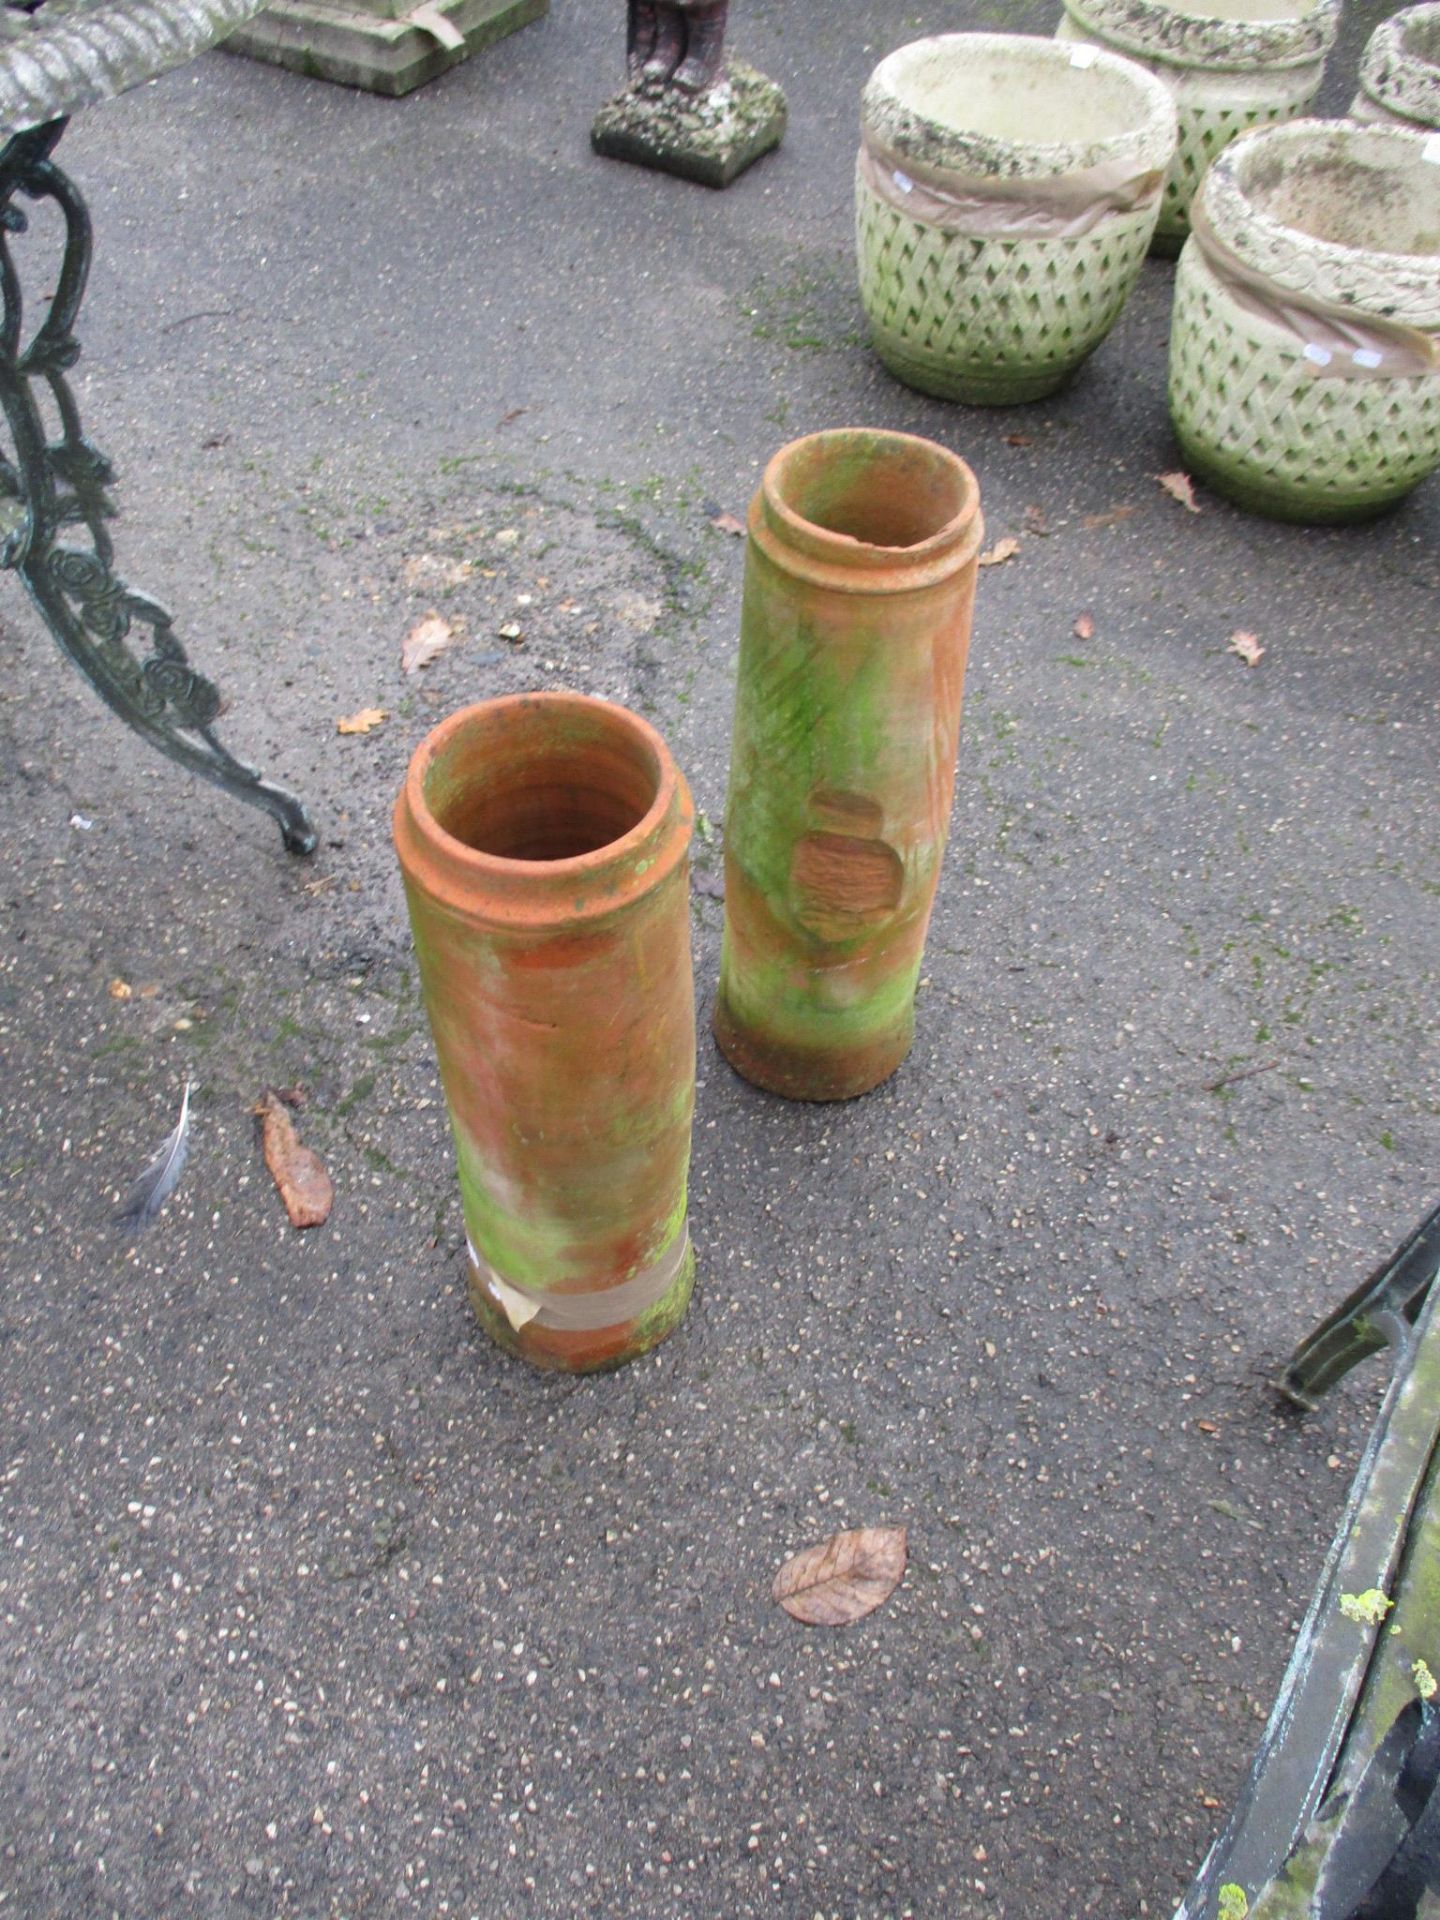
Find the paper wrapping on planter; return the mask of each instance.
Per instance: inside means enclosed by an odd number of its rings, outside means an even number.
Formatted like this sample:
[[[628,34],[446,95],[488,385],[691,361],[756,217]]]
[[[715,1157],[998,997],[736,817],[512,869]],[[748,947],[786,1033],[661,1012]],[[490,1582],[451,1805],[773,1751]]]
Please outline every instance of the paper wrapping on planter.
[[[865,127],[859,155],[859,172],[868,187],[884,202],[919,222],[978,239],[1020,235],[1028,239],[1065,239],[1085,236],[1112,214],[1138,211],[1158,201],[1165,181],[1163,168],[1136,172],[1130,162],[1117,161],[1070,173],[1035,177],[971,176],[931,169],[886,147]]]
[[[1191,207],[1191,233],[1206,265],[1240,307],[1288,333],[1300,346],[1300,356],[1311,373],[1318,378],[1392,379],[1422,376],[1440,371],[1440,336],[1327,299],[1322,295],[1282,288],[1243,261],[1218,235],[1199,201]]]

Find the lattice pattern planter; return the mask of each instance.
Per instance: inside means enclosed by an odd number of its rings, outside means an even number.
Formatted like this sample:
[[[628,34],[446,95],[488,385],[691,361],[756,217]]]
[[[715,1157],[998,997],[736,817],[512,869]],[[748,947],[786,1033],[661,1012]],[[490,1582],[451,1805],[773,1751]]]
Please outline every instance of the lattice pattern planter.
[[[1005,35],[944,35],[902,48],[877,67],[864,93],[856,191],[860,288],[876,351],[905,384],[942,397],[996,405],[1038,399],[1060,387],[1112,328],[1144,260],[1175,135],[1174,108],[1164,88],[1131,63],[1090,49],[1067,51],[1050,41]],[[1036,127],[1063,133],[1063,141],[1036,142]]]
[[[1315,98],[1339,23],[1341,0],[1275,0],[1275,18],[1251,19],[1248,0],[1212,0],[1204,16],[1186,11],[1173,0],[1065,0],[1065,13],[1056,38],[1106,47],[1141,63],[1171,90],[1178,110],[1178,141],[1152,246],[1158,254],[1175,255],[1188,232],[1188,208],[1211,162],[1242,133],[1302,116]]]
[[[1304,121],[1249,137],[1217,161],[1194,204],[1195,228],[1177,270],[1170,364],[1170,408],[1178,438],[1191,468],[1238,503],[1275,516],[1309,522],[1364,518],[1398,501],[1440,463],[1440,168],[1427,161],[1421,136],[1340,122]]]

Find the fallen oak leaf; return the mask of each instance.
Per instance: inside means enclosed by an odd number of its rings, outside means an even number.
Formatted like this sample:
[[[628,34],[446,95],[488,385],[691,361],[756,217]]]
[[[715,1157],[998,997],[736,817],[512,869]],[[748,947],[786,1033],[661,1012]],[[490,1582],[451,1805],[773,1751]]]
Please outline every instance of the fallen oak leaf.
[[[1074,636],[1083,641],[1088,641],[1094,638],[1095,628],[1093,618],[1087,613],[1083,613],[1076,618],[1073,627]]]
[[[742,538],[746,536],[746,528],[744,523],[734,515],[725,510],[710,516],[710,524],[718,532]]]
[[[318,1155],[300,1143],[288,1111],[274,1090],[268,1089],[254,1111],[261,1118],[264,1160],[285,1206],[291,1225],[298,1229],[321,1225],[328,1219],[334,1200],[333,1184]]]
[[[1228,649],[1242,659],[1246,666],[1252,668],[1258,665],[1266,650],[1255,634],[1245,630],[1237,630],[1231,634],[1227,643]]]
[[[427,665],[454,644],[456,637],[455,630],[451,623],[432,609],[408,631],[402,643],[401,654],[402,668],[407,675],[413,674]]]
[[[824,1542],[796,1554],[780,1568],[773,1583],[772,1599],[803,1624],[842,1626],[864,1617],[885,1602],[899,1585],[905,1570],[907,1547],[906,1528],[856,1528],[836,1533]]]
[[[1007,536],[979,556],[978,563],[979,567],[988,567],[1002,564],[1010,560],[1020,552],[1020,542],[1015,536]]]
[[[1175,471],[1155,475],[1156,479],[1161,488],[1188,511],[1197,514],[1202,511],[1194,497],[1193,484],[1189,476],[1182,471]]]
[[[367,734],[382,724],[387,717],[386,710],[371,707],[360,710],[353,714],[337,720],[337,731],[342,735],[360,735]]]

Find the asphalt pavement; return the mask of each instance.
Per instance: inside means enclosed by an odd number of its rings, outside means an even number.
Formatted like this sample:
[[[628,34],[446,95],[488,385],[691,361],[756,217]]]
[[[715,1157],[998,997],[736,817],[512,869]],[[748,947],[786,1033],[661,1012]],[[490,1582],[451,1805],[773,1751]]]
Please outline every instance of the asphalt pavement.
[[[401,102],[374,99],[219,53],[80,117],[61,147],[98,229],[75,384],[88,430],[116,462],[120,570],[171,606],[193,662],[224,688],[226,742],[305,795],[321,832],[313,859],[286,856],[273,825],[156,757],[68,670],[14,581],[0,585],[0,1912],[30,1919],[577,1915],[646,1920],[1049,1920],[1168,1914],[1240,1786],[1376,1406],[1379,1373],[1358,1376],[1313,1418],[1282,1412],[1266,1381],[1290,1346],[1436,1200],[1440,480],[1372,526],[1315,531],[1249,518],[1202,491],[1192,515],[1155,481],[1178,464],[1163,397],[1171,265],[1152,261],[1113,336],[1062,397],[998,413],[929,401],[893,383],[868,352],[853,279],[852,172],[860,85],[881,55],[920,33],[965,25],[1049,31],[1054,6],[735,0],[731,45],[788,90],[787,141],[723,195],[591,156],[588,125],[622,69],[621,0],[557,0],[550,16]],[[703,1035],[719,961],[718,871],[744,543],[712,522],[743,513],[768,454],[801,432],[847,423],[903,427],[955,447],[978,472],[990,536],[1020,549],[981,576],[950,843],[908,1063],[872,1097],[833,1108],[787,1105],[738,1081],[702,1037],[691,1210],[701,1278],[684,1327],[644,1363],[582,1381],[530,1373],[489,1346],[467,1308],[458,1194],[388,830],[406,759],[439,716],[485,694],[567,684],[636,704],[668,737],[704,811],[693,932]],[[905,1524],[911,1564],[890,1602],[848,1630],[805,1629],[770,1603],[775,1568],[839,1526]],[[252,1107],[267,1086],[305,1090],[297,1123],[338,1190],[326,1227],[293,1231],[261,1162]],[[193,1151],[175,1199],[142,1237],[116,1231],[114,1201],[173,1121],[187,1076],[195,1081]],[[402,637],[433,609],[462,637],[419,675],[401,672]],[[1353,6],[1324,96],[1342,108],[1377,7]],[[1265,647],[1253,668],[1227,646],[1237,629]],[[387,717],[360,735],[336,722],[367,706]]]

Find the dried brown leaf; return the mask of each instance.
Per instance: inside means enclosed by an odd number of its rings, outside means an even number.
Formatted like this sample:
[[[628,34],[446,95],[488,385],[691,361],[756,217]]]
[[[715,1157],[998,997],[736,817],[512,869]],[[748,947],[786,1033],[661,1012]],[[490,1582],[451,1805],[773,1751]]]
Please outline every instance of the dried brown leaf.
[[[111,980],[108,985],[108,992],[111,997],[119,1001],[129,1000],[133,993],[133,987],[122,978],[117,977]]]
[[[1266,650],[1254,633],[1244,630],[1237,630],[1231,634],[1227,644],[1230,651],[1234,653],[1243,660],[1247,667],[1256,667]]]
[[[385,710],[371,707],[360,710],[353,714],[337,720],[337,732],[343,735],[356,735],[367,734],[382,724],[387,716]]]
[[[1083,613],[1075,619],[1073,630],[1075,637],[1083,641],[1089,641],[1094,638],[1095,628],[1093,619],[1089,613]]]
[[[738,537],[745,538],[746,530],[745,523],[731,513],[723,511],[711,516],[710,523],[716,531]]]
[[[1096,530],[1117,524],[1133,516],[1137,510],[1135,506],[1130,504],[1119,504],[1104,512],[1083,516],[1082,527],[1086,530]]]
[[[497,426],[502,427],[509,425],[529,411],[528,406],[521,405],[509,409],[498,419]]]
[[[262,1120],[262,1141],[265,1161],[284,1204],[292,1227],[305,1228],[321,1225],[328,1219],[334,1200],[333,1184],[317,1153],[301,1144],[283,1101],[274,1090],[267,1090],[256,1110]]]
[[[451,623],[432,609],[409,630],[402,643],[401,656],[402,669],[409,675],[428,665],[455,643],[456,633]]]
[[[1189,476],[1181,470],[1156,475],[1156,480],[1165,492],[1191,513],[1199,514],[1202,510],[1194,498],[1193,484]]]
[[[1028,533],[1041,537],[1049,537],[1050,530],[1044,510],[1038,505],[1032,504],[1024,508],[1023,521],[1025,529]]]
[[[1020,541],[1013,536],[1007,536],[979,556],[978,564],[982,567],[1000,565],[1010,560],[1020,552]]]
[[[1033,437],[1018,432],[1004,436],[1006,445],[1019,448],[1028,448],[1035,444]]]
[[[844,1626],[867,1615],[886,1601],[904,1577],[908,1537],[904,1528],[858,1528],[836,1533],[827,1540],[792,1557],[778,1570],[771,1597],[794,1618],[808,1625]]]

